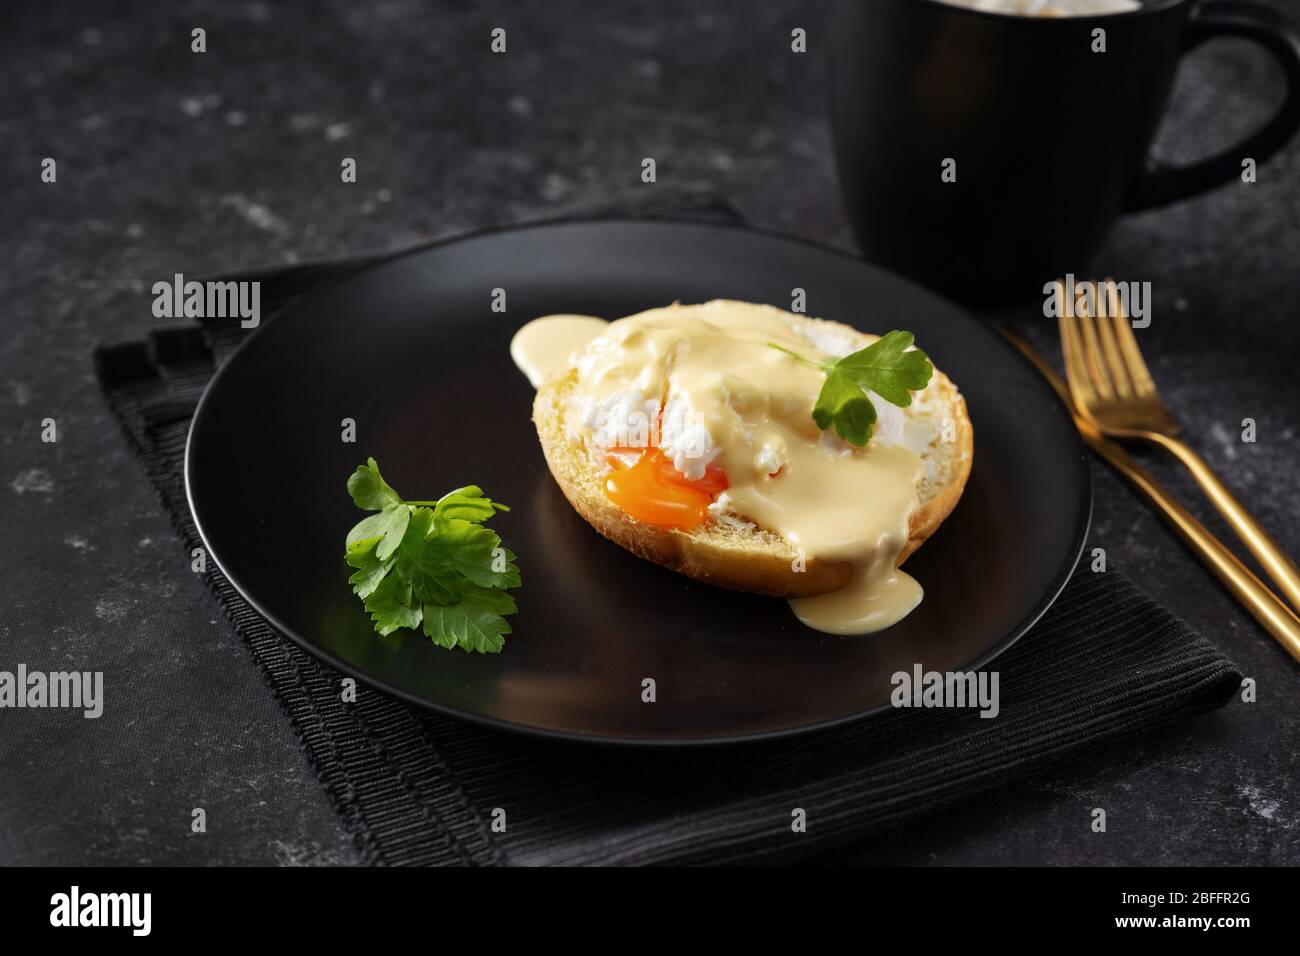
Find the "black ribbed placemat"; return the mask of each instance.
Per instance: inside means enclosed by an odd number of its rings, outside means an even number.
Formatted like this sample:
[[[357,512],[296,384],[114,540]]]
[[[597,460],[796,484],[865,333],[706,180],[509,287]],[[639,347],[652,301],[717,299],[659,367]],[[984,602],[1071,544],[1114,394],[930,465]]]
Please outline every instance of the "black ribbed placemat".
[[[553,742],[500,732],[423,711],[362,686],[354,704],[341,701],[339,674],[289,642],[252,610],[210,561],[206,579],[291,719],[311,762],[367,861],[384,864],[714,863],[797,858],[863,836],[1226,701],[1240,684],[1241,674],[1219,651],[1119,575],[1078,572],[1045,618],[994,664],[1000,675],[1001,714],[982,720],[973,709],[901,710],[827,732],[774,742],[695,750],[628,750]],[[214,371],[247,333],[232,319],[156,330],[147,341],[104,347],[95,352],[101,386],[188,550],[201,545],[183,490],[183,448],[194,407]],[[383,255],[226,277],[261,280],[263,323],[308,289],[388,257]],[[640,215],[735,220],[725,203],[672,198],[633,211]],[[791,831],[793,809],[807,812],[807,832]],[[492,831],[497,808],[504,811],[505,832]]]

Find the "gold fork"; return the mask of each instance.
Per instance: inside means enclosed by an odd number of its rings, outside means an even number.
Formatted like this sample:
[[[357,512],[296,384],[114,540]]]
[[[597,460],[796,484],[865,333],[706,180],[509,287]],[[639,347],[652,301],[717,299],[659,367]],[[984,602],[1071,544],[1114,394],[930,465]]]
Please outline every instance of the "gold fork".
[[[1101,432],[1112,438],[1145,440],[1164,448],[1180,460],[1293,607],[1300,609],[1300,571],[1194,450],[1177,438],[1178,426],[1164,405],[1142,356],[1113,280],[1097,284],[1097,309],[1085,291],[1077,297],[1073,310],[1066,308],[1064,286],[1057,282],[1057,303],[1062,347],[1069,386],[1076,405]]]
[[[1066,384],[1037,352],[1009,328],[1001,328],[1002,333],[1038,370],[1063,402],[1085,442],[1103,459],[1113,466],[1153,507],[1182,541],[1209,569],[1240,602],[1245,608],[1296,660],[1300,662],[1300,618],[1256,577],[1251,571],[1148,473],[1134,462],[1118,443],[1104,436],[1095,424],[1084,417],[1071,397]]]

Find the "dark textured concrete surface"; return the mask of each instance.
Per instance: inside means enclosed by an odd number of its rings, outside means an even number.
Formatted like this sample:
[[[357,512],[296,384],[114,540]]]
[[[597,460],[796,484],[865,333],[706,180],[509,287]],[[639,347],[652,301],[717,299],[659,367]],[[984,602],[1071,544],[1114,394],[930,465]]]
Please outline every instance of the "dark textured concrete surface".
[[[0,515],[7,546],[0,553],[0,668],[104,670],[108,705],[99,721],[64,711],[0,711],[0,863],[347,863],[357,859],[283,715],[187,561],[97,391],[89,358],[95,344],[139,337],[155,326],[148,287],[175,272],[197,275],[402,246],[462,229],[544,215],[639,190],[639,158],[657,156],[661,185],[719,188],[755,224],[850,247],[831,162],[817,34],[826,8],[804,3],[473,4],[465,2],[183,3],[5,3],[0,13]],[[1106,548],[1110,561],[1214,640],[1259,683],[1259,702],[1228,707],[858,847],[846,847],[833,859],[895,863],[1300,863],[1300,676],[1294,663],[1245,615],[1112,474],[1097,466],[1095,545]],[[1154,372],[1197,446],[1293,554],[1300,553],[1296,487],[1300,297],[1300,145],[1294,143],[1250,184],[1122,222],[1098,264],[1118,276],[1154,282],[1156,319],[1147,339]],[[1263,118],[1280,95],[1280,72],[1244,42],[1218,42],[1188,59],[1159,149],[1183,160],[1230,141]],[[1205,513],[1189,482],[1169,463],[1147,455],[1155,471]],[[1052,332],[1028,310],[1005,314],[1049,347]],[[488,31],[509,27],[509,55],[488,58]],[[812,55],[788,53],[791,27],[808,27]],[[342,156],[359,160],[359,183],[342,186],[337,172]],[[1089,832],[1091,807],[1108,808],[1109,833]],[[190,29],[208,30],[208,53],[189,52]],[[42,157],[58,159],[58,183],[40,183]],[[59,442],[40,442],[40,421],[57,418]],[[1240,442],[1240,421],[1258,420],[1258,442]],[[206,808],[207,834],[190,832],[194,807]]]

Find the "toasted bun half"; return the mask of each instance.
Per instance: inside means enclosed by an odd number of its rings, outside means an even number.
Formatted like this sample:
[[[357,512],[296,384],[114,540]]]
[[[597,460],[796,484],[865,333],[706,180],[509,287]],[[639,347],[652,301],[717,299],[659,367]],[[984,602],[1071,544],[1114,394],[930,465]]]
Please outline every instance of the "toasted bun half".
[[[559,487],[576,511],[601,534],[634,554],[706,583],[732,589],[782,597],[802,597],[838,590],[849,582],[852,564],[808,559],[804,571],[794,571],[797,550],[780,535],[752,523],[742,528],[710,521],[690,531],[656,527],[634,519],[610,500],[604,492],[605,471],[594,465],[586,447],[570,439],[567,418],[578,381],[577,369],[570,368],[546,381],[536,395],[532,414],[548,466]],[[919,506],[910,519],[909,539],[898,558],[899,566],[939,527],[959,501],[971,469],[973,454],[973,430],[963,398],[950,380],[936,369],[927,393],[930,415],[952,421],[955,441],[935,441],[921,454],[927,471],[918,490]],[[799,317],[801,326],[821,326],[852,337],[856,349],[865,347],[875,339],[841,323]]]

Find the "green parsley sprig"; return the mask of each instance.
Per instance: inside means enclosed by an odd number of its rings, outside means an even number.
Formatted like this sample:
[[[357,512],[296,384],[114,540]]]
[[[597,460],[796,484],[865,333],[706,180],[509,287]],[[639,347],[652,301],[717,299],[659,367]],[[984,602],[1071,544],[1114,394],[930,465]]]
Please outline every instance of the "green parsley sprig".
[[[355,571],[348,579],[382,636],[401,628],[420,629],[438,646],[482,653],[499,653],[511,628],[504,616],[517,612],[515,600],[506,590],[521,585],[515,554],[502,546],[500,536],[483,525],[496,513],[510,508],[487,498],[478,486],[459,487],[435,501],[406,501],[385,482],[373,457],[347,480],[348,491],[358,507],[371,513],[348,532],[345,559]]]
[[[833,429],[839,437],[859,447],[869,443],[878,414],[866,392],[870,390],[896,406],[905,407],[911,404],[913,391],[926,388],[934,369],[925,353],[917,349],[909,350],[915,339],[911,332],[894,330],[866,348],[838,359],[816,360],[805,357],[775,343],[767,344],[803,363],[825,371],[826,378],[813,409],[813,418],[820,429]]]

